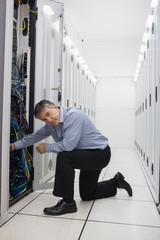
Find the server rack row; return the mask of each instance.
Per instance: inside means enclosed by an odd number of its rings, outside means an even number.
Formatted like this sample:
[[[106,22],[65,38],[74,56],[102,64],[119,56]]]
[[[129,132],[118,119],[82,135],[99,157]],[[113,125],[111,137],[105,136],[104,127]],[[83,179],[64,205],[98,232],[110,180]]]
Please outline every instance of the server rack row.
[[[62,79],[62,106],[67,107],[73,106],[82,109],[91,119],[94,123],[95,117],[95,100],[96,84],[96,80],[94,76],[88,68],[83,59],[79,54],[78,50],[74,47],[72,42],[69,37],[70,36],[64,35],[63,50],[63,65],[62,74],[63,72]]]
[[[30,2],[26,1],[14,0],[13,19],[13,27],[12,50],[12,61],[11,84],[11,100],[10,127],[10,142],[12,143],[22,138],[31,131],[33,131],[33,121],[29,111],[30,92],[32,92],[33,85],[31,84],[34,80],[34,76],[31,73],[33,66],[29,63],[31,63],[31,48],[32,50],[32,57],[34,52],[33,43],[33,39],[34,35],[32,33],[33,26],[34,24],[33,17],[36,18],[37,11],[34,11],[35,5],[35,1]],[[12,151],[10,152],[9,173],[9,204],[11,205],[26,194],[31,191],[32,187],[32,174],[33,170],[32,157],[32,148],[26,148],[20,150]],[[30,130],[29,127],[29,121],[30,123]]]
[[[146,171],[151,183],[153,191],[152,192],[155,199],[156,204],[159,205],[160,201],[160,141],[160,68],[159,70],[160,59],[160,4],[158,4],[157,7],[152,8],[150,17],[151,21],[147,26],[143,39],[142,44],[141,51],[138,64],[138,70],[136,88],[136,110],[135,114],[136,122],[136,127],[135,125],[136,133],[135,142],[137,151],[143,165]]]

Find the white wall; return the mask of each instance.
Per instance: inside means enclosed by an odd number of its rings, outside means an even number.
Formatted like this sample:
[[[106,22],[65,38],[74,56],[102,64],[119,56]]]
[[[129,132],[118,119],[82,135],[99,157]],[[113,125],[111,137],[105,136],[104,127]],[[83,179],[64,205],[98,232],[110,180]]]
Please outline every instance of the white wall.
[[[109,143],[111,147],[134,147],[134,128],[135,122],[134,124],[135,114],[135,88],[134,84],[133,79],[129,78],[120,78],[109,78],[101,79],[97,82],[96,93],[96,125],[99,130],[109,139]]]

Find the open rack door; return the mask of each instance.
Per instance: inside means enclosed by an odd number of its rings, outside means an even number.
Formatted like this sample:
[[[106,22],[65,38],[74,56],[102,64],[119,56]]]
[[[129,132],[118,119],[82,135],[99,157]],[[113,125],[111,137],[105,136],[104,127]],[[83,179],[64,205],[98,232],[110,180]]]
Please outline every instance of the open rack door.
[[[60,105],[61,83],[62,56],[63,22],[63,4],[50,0],[37,0],[38,12],[37,20],[36,25],[36,42],[35,73],[35,83],[34,102],[35,104],[41,100],[46,99],[52,101],[55,105]],[[48,182],[54,175],[55,168],[56,162],[56,154],[52,153],[48,153],[40,155],[36,150],[36,146],[35,144],[33,151],[34,179],[33,184],[33,190],[40,189],[53,188],[53,182]],[[45,124],[39,120],[35,119],[34,122],[34,133]],[[54,141],[50,136],[49,138],[45,139],[44,142],[51,143]]]
[[[9,144],[10,128],[9,124],[10,120],[10,93],[9,95],[11,84],[10,78],[11,80],[11,74],[12,52],[12,29],[13,25],[12,18],[8,17],[13,15],[13,1],[5,0],[7,1],[1,1],[0,8],[0,46],[0,104],[0,143],[0,225],[2,224],[6,217],[9,206],[9,184],[8,186],[9,178]]]

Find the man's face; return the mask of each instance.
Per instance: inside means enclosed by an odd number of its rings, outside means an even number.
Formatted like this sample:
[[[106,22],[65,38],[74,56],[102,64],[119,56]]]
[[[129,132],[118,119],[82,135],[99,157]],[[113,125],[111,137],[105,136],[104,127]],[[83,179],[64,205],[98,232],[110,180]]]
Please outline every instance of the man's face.
[[[58,126],[58,125],[60,121],[60,110],[61,109],[57,108],[54,104],[52,109],[47,107],[46,107],[41,111],[39,115],[39,119],[43,121],[47,124],[53,126]]]

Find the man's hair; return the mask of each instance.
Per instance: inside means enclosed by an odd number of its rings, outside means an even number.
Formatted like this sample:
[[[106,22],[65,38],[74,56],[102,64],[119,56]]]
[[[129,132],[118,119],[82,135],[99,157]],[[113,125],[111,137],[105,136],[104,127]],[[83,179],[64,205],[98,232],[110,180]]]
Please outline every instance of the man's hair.
[[[53,109],[53,105],[55,105],[55,104],[48,100],[41,100],[40,102],[36,104],[34,111],[34,114],[36,118],[39,118],[39,115],[44,108],[47,107]]]

